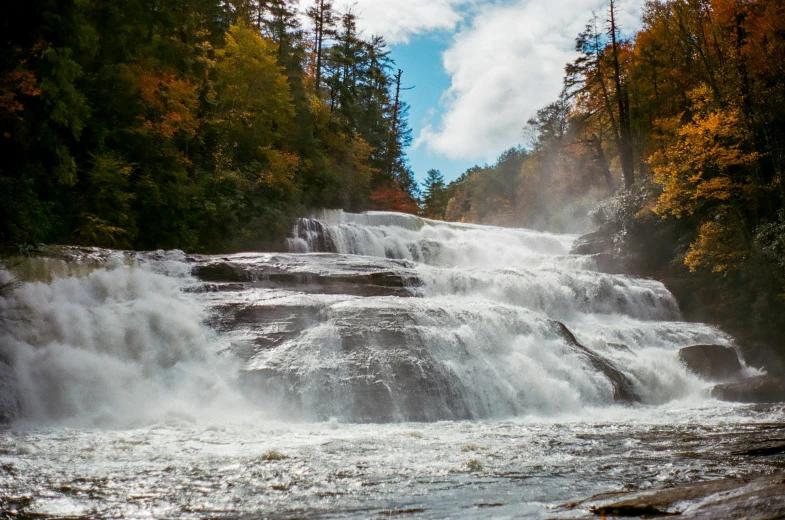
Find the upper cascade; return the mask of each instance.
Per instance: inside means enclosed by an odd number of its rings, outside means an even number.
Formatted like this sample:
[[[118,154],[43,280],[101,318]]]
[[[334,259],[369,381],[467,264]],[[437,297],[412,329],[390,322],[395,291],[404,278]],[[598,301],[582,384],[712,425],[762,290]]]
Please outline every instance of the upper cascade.
[[[299,219],[287,243],[289,251],[299,253],[324,252],[409,260],[439,266],[474,266],[497,267],[534,263],[546,256],[551,265],[568,265],[574,268],[588,268],[594,265],[590,258],[568,256],[572,244],[577,237],[570,235],[558,235],[528,230],[436,221],[422,218],[413,215],[385,212],[369,212],[361,214],[352,214],[341,211],[325,211],[311,218]]]

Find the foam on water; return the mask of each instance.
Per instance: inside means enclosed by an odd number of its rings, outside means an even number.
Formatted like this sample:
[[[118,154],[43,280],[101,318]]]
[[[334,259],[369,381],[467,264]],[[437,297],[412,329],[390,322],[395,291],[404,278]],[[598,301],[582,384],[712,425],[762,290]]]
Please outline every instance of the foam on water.
[[[410,215],[382,212],[371,212],[360,215],[332,211],[326,212],[315,219],[301,219],[288,243],[291,251],[300,253],[322,251],[346,254],[405,259],[434,265],[504,267],[519,264],[527,259],[537,260],[543,256],[550,257],[550,263],[558,262],[561,256],[568,254],[575,236],[544,233],[521,229],[501,228],[434,221]],[[592,265],[592,261],[588,258],[583,265]],[[581,257],[574,257],[570,261],[577,262]]]
[[[374,422],[555,416],[623,404],[657,405],[687,398],[707,399],[708,386],[678,362],[677,349],[693,344],[732,344],[732,340],[713,327],[682,322],[674,298],[660,282],[595,272],[592,258],[568,254],[575,237],[523,230],[438,222],[400,214],[327,212],[316,219],[301,219],[289,241],[291,253],[250,253],[217,257],[188,257],[180,252],[126,253],[92,249],[68,252],[70,261],[37,260],[30,269],[40,281],[24,283],[0,303],[3,329],[0,333],[0,408],[3,414],[27,420],[126,423],[155,420],[168,413],[197,420],[208,415],[245,415],[248,395],[255,409],[288,418]]]
[[[678,360],[677,349],[694,343],[732,344],[732,339],[710,326],[682,322],[672,296],[659,282],[596,273],[592,259],[568,255],[573,237],[495,228],[446,224],[392,214],[351,215],[335,212],[299,223],[288,254],[257,253],[193,258],[178,252],[140,254],[101,250],[57,251],[20,270],[27,281],[0,302],[0,421],[11,415],[20,421],[0,429],[0,510],[18,517],[116,518],[277,517],[369,518],[395,515],[428,518],[587,518],[590,511],[574,502],[601,493],[769,473],[777,460],[734,453],[783,439],[783,405],[743,405],[710,400],[707,384],[688,373]],[[617,385],[630,383],[640,402],[619,405]],[[0,270],[0,285],[10,275]]]
[[[201,305],[182,291],[186,281],[175,276],[155,273],[150,268],[117,266],[94,270],[85,276],[58,278],[49,283],[38,282],[22,284],[8,298],[0,299],[0,312],[5,318],[0,335],[0,353],[12,369],[0,375],[3,385],[15,389],[4,396],[12,402],[19,418],[32,422],[73,421],[79,424],[133,424],[138,421],[155,420],[168,413],[197,418],[241,404],[238,396],[230,387],[238,366],[232,358],[215,354],[221,342],[212,331],[203,325],[204,311]]]

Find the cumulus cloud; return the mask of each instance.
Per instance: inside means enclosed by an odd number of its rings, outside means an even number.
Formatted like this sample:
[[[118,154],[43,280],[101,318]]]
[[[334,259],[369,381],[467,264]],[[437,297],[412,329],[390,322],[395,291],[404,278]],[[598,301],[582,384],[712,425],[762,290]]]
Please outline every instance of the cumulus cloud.
[[[340,0],[334,5],[340,10],[352,8],[359,14],[358,27],[368,35],[382,35],[390,43],[407,43],[412,36],[437,31],[453,31],[462,18],[459,7],[473,0]]]
[[[594,11],[604,16],[607,0],[516,0],[511,3],[489,5],[478,11],[472,22],[456,34],[453,43],[443,56],[444,67],[451,78],[451,87],[442,97],[444,112],[438,126],[424,127],[414,145],[426,145],[432,152],[454,159],[492,158],[502,151],[521,142],[523,125],[538,109],[556,99],[561,88],[565,64],[574,58],[574,39],[585,26]],[[631,29],[638,25],[643,0],[629,0],[621,4],[620,23]]]

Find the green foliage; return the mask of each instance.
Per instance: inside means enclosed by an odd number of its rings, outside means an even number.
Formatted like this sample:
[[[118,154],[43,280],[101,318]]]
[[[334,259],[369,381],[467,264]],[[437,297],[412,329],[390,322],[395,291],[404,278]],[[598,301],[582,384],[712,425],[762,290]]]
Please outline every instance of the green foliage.
[[[389,52],[383,39],[363,40],[356,32],[354,14],[343,14],[340,34],[333,29],[336,18],[329,3],[318,2],[322,60],[319,80],[314,77],[310,34],[300,25],[297,2],[290,0],[262,2],[203,0],[95,0],[48,1],[16,4],[6,11],[4,45],[0,52],[0,154],[5,158],[0,176],[1,243],[6,246],[43,241],[141,249],[174,248],[205,251],[280,248],[295,218],[308,206],[367,210],[373,188],[391,182],[413,193],[415,189],[403,155],[408,136],[404,109],[395,113]]]
[[[423,184],[423,198],[422,202],[423,208],[423,215],[428,218],[439,219],[444,219],[449,201],[446,184],[440,171],[432,169],[427,172],[426,178]]]
[[[3,175],[0,171],[0,243],[9,245],[14,244],[32,244],[46,241],[50,238],[52,231],[50,208],[46,203],[42,202],[36,194],[34,182],[29,178],[15,178]]]

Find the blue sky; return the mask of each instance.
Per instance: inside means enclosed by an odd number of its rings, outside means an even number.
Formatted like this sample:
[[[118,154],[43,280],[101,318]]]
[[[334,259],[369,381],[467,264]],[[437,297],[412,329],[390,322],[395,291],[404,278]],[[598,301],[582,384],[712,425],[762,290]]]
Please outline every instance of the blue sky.
[[[409,151],[410,163],[419,181],[430,168],[440,169],[447,181],[456,178],[472,165],[492,163],[504,150],[524,143],[523,130],[525,123],[538,109],[555,100],[561,89],[564,66],[575,57],[574,38],[582,31],[595,11],[601,20],[606,17],[608,0],[335,0],[338,10],[351,6],[358,15],[358,26],[366,36],[380,34],[387,39],[398,67],[404,70],[404,85],[416,87],[403,94],[410,107],[409,123],[415,143]],[[631,32],[639,27],[643,0],[618,0],[620,24]]]
[[[392,56],[396,62],[396,66],[404,71],[403,82],[405,87],[415,87],[403,93],[404,100],[410,105],[409,122],[414,137],[419,136],[423,128],[437,123],[443,112],[440,102],[443,93],[449,89],[451,81],[442,64],[442,54],[448,47],[451,37],[445,33],[415,37],[407,44],[393,45]],[[483,162],[483,158],[451,159],[433,151],[423,144],[411,148],[408,152],[410,163],[418,181],[422,180],[428,170],[434,168],[440,170],[447,180],[452,180],[458,177],[470,167]]]

